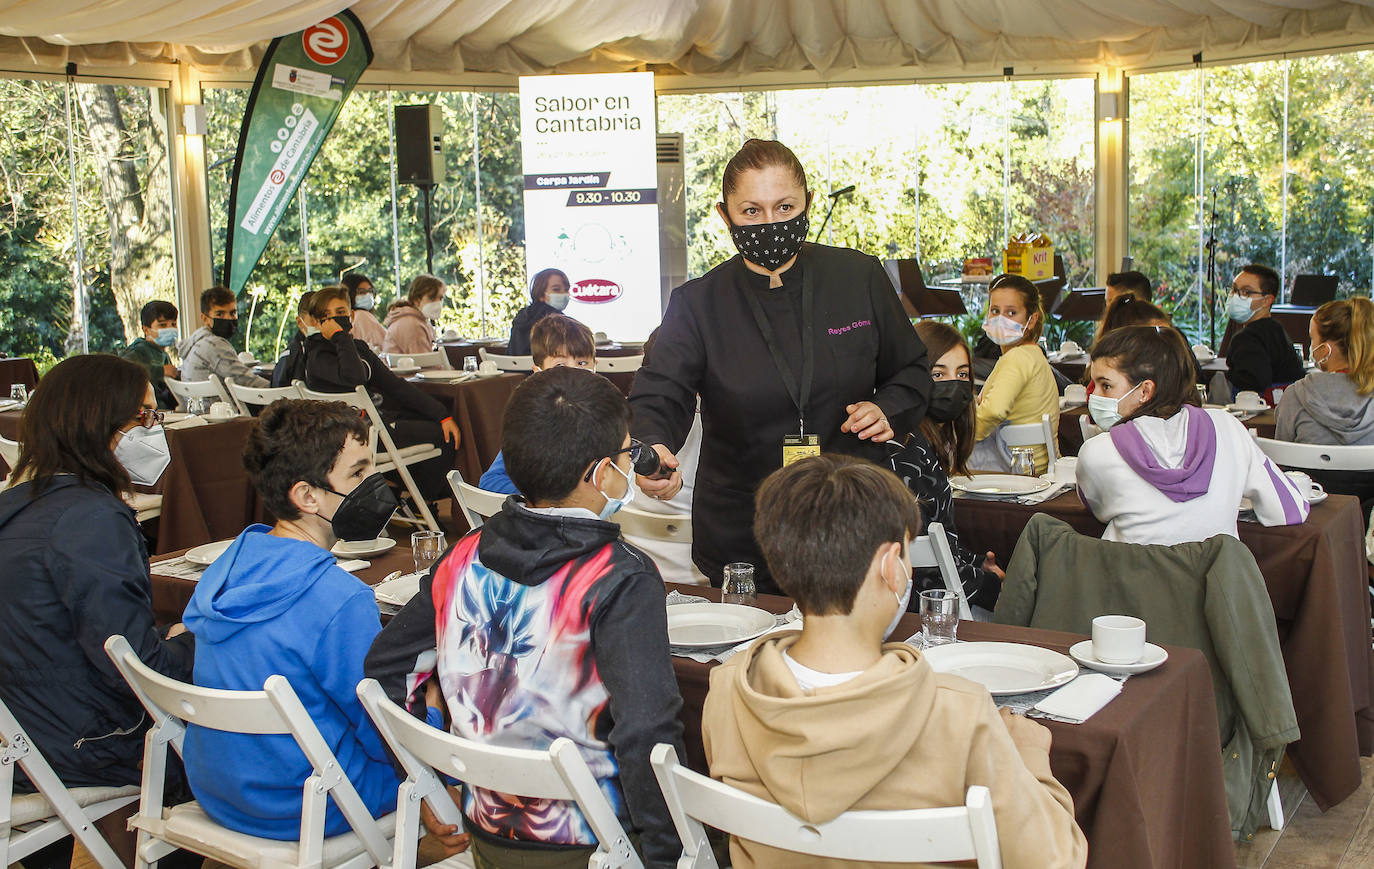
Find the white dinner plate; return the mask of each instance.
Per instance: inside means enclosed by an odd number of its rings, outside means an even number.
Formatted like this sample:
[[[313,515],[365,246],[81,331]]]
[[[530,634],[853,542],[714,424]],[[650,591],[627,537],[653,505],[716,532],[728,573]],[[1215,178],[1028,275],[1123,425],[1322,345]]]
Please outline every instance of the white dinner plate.
[[[461,370],[441,369],[419,371],[418,375],[421,379],[426,380],[444,382],[454,382],[462,380],[468,377],[469,373]]]
[[[923,653],[935,672],[960,676],[983,685],[994,696],[1021,694],[1045,690],[1068,683],[1078,675],[1079,666],[1063,654],[1036,646],[1014,643],[988,642],[969,642],[940,645],[924,649]]]
[[[339,558],[352,559],[367,558],[387,552],[397,544],[395,539],[383,537],[364,541],[337,541],[330,552]]]
[[[12,399],[0,399],[0,411],[12,409],[19,406],[20,402]]]
[[[391,366],[389,370],[396,375],[404,377],[415,374],[421,371],[421,367],[417,365],[409,366]]]
[[[187,551],[184,556],[186,560],[194,564],[209,566],[229,548],[235,539],[228,539],[197,546]]]
[[[478,371],[475,375],[479,378],[486,379],[500,376],[508,372],[498,370],[493,372],[486,372]]]
[[[1233,413],[1254,414],[1261,413],[1270,409],[1270,405],[1262,400],[1259,406],[1245,406],[1237,404],[1228,404],[1225,409],[1229,412]]]
[[[1168,658],[1168,652],[1157,645],[1146,642],[1141,660],[1131,664],[1112,664],[1099,661],[1093,656],[1091,639],[1074,644],[1069,651],[1070,656],[1080,664],[1096,671],[1112,675],[1130,675],[1146,672],[1163,664]]]
[[[967,494],[984,497],[1010,497],[1026,495],[1042,491],[1050,487],[1054,483],[1040,478],[1008,474],[978,474],[969,476],[953,476],[949,478],[951,487]]]
[[[378,602],[400,607],[405,606],[418,592],[418,583],[424,572],[405,574],[383,582],[373,587],[375,596]]]
[[[667,609],[667,623],[670,646],[690,648],[708,648],[741,643],[755,638],[772,629],[775,624],[774,616],[759,608],[741,605],[708,602],[704,603],[671,605]]]

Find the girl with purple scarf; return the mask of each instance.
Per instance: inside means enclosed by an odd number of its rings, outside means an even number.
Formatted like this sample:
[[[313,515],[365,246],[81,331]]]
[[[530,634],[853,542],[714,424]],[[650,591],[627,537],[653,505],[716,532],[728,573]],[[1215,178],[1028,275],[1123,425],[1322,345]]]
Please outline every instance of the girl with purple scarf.
[[[1169,544],[1204,540],[1218,534],[1237,536],[1237,518],[1244,498],[1249,498],[1258,521],[1265,525],[1301,524],[1310,508],[1300,490],[1265,456],[1241,423],[1227,412],[1199,407],[1193,356],[1185,337],[1173,327],[1135,326],[1111,331],[1093,347],[1091,373],[1095,389],[1089,400],[1089,413],[1106,434],[1088,439],[1080,451],[1076,474],[1081,499],[1107,527],[1103,539],[1132,543]]]

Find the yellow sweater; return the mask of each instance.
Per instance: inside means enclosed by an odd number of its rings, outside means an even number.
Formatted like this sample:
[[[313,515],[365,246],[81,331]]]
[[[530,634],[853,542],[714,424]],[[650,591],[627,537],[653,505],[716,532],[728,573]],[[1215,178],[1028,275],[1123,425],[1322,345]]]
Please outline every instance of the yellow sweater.
[[[1050,413],[1053,432],[1057,436],[1060,414],[1058,388],[1047,359],[1038,346],[1027,344],[1017,346],[1005,352],[996,364],[984,385],[978,398],[975,439],[980,441],[987,437],[1004,421],[1014,425],[1040,422],[1043,413]],[[1048,471],[1048,456],[1044,447],[1035,447],[1036,472],[1041,473]]]

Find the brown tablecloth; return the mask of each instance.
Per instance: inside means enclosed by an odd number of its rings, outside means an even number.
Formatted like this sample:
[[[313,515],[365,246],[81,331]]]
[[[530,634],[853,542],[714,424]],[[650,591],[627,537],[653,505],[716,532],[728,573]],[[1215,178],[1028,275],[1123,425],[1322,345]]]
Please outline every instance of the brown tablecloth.
[[[11,440],[18,440],[19,423],[22,415],[22,410],[9,410],[0,412],[0,435]]]
[[[1330,495],[1325,502],[1313,506],[1309,519],[1302,525],[1267,527],[1251,522],[1239,523],[1240,538],[1255,556],[1273,603],[1281,646],[1302,737],[1288,752],[1309,791],[1322,810],[1341,801],[1361,786],[1360,756],[1374,754],[1374,664],[1371,660],[1370,602],[1359,501],[1350,496]],[[955,499],[955,516],[962,543],[975,552],[993,551],[1005,567],[1032,513],[1043,512],[1065,521],[1082,534],[1099,537],[1105,529],[1072,491],[1034,507],[981,499]]]
[[[37,385],[39,378],[38,370],[32,359],[25,357],[13,357],[9,358],[0,358],[0,397],[8,398],[10,394],[10,389],[13,384],[24,384],[30,391]]]
[[[171,461],[160,483],[163,496],[162,513],[158,519],[155,552],[165,553],[235,536],[250,523],[264,520],[265,512],[243,466],[242,455],[253,420],[245,418],[232,419],[183,429],[170,428],[166,431]]]
[[[472,379],[461,383],[448,383],[436,381],[412,380],[420,389],[433,396],[452,409],[453,417],[462,435],[455,462],[465,481],[476,484],[481,475],[494,460],[499,451],[504,409],[510,397],[526,375],[515,372],[494,377]]]
[[[1142,867],[1231,867],[1235,864],[1221,763],[1221,754],[1209,668],[1200,651],[1169,646],[1169,660],[1157,670],[1130,678],[1120,695],[1083,725],[1044,722],[1054,735],[1050,758],[1052,771],[1073,797],[1076,817],[1089,842],[1089,866],[1116,869]],[[702,664],[686,658],[673,658],[683,702],[682,718],[689,766],[705,771],[700,731],[702,710],[713,664]],[[958,636],[966,640],[1024,642],[1064,652],[1083,637],[1073,634],[961,621]],[[790,609],[790,599],[761,595],[758,606],[776,613]],[[919,617],[908,613],[893,636],[908,637],[919,629]],[[719,590],[677,585],[682,593],[718,597]]]
[[[464,341],[458,342],[440,342],[439,346],[446,354],[450,364],[455,370],[463,370],[464,358],[471,357],[480,359],[479,352],[482,345],[479,345]]]
[[[1087,369],[1090,359],[1086,354],[1063,361],[1051,361],[1050,366],[1074,383],[1080,383]]]

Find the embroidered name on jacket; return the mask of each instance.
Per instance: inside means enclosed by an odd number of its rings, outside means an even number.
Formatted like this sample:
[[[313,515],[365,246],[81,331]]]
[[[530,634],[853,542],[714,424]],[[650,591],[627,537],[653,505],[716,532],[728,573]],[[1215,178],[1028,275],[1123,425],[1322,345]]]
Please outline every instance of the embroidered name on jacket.
[[[854,321],[847,325],[836,327],[832,327],[827,329],[828,334],[834,336],[842,335],[856,329],[872,326],[872,321],[865,319]]]

